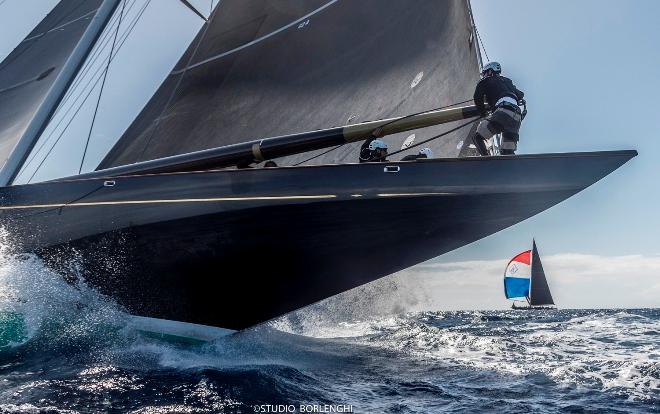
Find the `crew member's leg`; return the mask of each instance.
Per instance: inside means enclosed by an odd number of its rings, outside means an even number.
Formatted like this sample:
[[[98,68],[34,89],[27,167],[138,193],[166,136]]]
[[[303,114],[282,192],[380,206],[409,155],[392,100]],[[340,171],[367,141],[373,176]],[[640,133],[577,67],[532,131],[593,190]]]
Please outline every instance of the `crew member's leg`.
[[[509,132],[504,132],[502,136],[502,141],[500,145],[500,155],[514,155],[516,150],[517,150],[518,134]]]
[[[489,154],[486,142],[495,135],[501,132],[501,128],[498,123],[495,122],[491,119],[494,114],[492,114],[481,121],[478,126],[474,138],[474,143],[480,155],[484,156]]]
[[[490,117],[492,122],[501,127],[502,139],[500,146],[500,155],[514,155],[517,148],[517,143],[519,139],[519,130],[521,123],[521,115],[518,113],[507,108],[498,108]]]

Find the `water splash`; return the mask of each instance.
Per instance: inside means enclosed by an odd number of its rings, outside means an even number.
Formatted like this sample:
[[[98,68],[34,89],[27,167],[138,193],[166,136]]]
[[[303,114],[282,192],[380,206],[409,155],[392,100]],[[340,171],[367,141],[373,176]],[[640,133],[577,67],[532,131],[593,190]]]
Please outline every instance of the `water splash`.
[[[125,325],[126,314],[114,303],[86,285],[80,277],[68,283],[61,275],[48,268],[38,256],[32,254],[14,253],[10,235],[4,228],[0,228],[0,313],[7,315],[19,315],[24,325],[25,334],[20,342],[27,343],[38,341],[47,341],[51,344],[76,341],[87,339],[110,327],[116,331],[116,327]],[[75,270],[75,263],[71,263],[71,268]]]

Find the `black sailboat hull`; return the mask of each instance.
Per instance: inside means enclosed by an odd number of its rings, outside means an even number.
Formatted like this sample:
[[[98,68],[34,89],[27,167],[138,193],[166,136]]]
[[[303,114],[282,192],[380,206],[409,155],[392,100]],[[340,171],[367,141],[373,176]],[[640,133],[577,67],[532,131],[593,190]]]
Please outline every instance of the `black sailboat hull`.
[[[231,329],[245,328],[448,252],[510,226],[551,207],[604,177],[637,154],[633,151],[426,160],[422,161],[194,172],[75,180],[0,188],[2,225],[9,229],[16,250],[38,253],[53,267],[65,273],[73,262],[87,282],[137,315],[202,324]]]
[[[555,310],[558,308],[551,306],[526,306],[524,305],[520,306],[516,306],[514,303],[511,308],[511,309],[516,310]]]

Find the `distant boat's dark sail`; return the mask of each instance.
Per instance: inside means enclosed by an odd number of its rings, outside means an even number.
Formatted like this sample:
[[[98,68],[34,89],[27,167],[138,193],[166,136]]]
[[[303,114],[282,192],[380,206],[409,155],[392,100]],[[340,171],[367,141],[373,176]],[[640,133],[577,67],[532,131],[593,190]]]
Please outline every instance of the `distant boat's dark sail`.
[[[534,306],[549,305],[555,305],[548,285],[535,242],[533,242],[532,257],[532,264],[530,294],[530,305]]]
[[[48,93],[63,66],[78,43],[103,0],[62,0],[40,23],[12,52],[0,65],[0,168],[2,168],[18,141],[24,133],[31,120]]]
[[[472,89],[478,78],[478,60],[467,1],[407,0],[223,0],[188,50],[148,104],[100,165],[100,169],[257,139],[412,113],[466,100],[472,95]],[[437,155],[455,156],[467,131],[463,130],[430,145]],[[315,163],[356,162],[358,142],[316,159]],[[410,133],[385,138],[396,150]],[[294,163],[310,155],[302,154],[281,161],[285,164]],[[449,126],[428,128],[424,133],[424,138]]]

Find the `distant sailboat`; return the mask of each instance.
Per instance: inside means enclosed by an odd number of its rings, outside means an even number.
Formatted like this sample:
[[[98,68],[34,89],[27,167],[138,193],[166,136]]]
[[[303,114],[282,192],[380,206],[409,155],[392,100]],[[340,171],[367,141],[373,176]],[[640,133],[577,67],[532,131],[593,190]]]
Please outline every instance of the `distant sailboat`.
[[[534,240],[532,250],[525,251],[515,256],[507,265],[504,275],[504,291],[507,299],[513,299],[512,309],[547,309],[555,306],[555,304],[551,294],[537,248]],[[515,299],[525,298],[527,306],[516,306]]]

